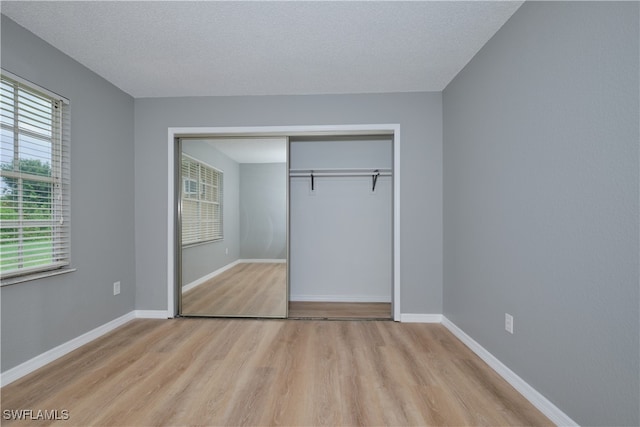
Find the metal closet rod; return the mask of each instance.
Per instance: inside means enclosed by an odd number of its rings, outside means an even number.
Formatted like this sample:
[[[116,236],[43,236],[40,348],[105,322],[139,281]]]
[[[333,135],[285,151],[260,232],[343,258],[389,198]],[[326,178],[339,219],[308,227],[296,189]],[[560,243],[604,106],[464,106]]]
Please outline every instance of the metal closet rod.
[[[315,190],[314,179],[316,177],[325,177],[338,176],[342,177],[353,176],[372,176],[372,191],[375,191],[376,184],[379,176],[393,176],[390,168],[379,168],[377,169],[297,169],[290,169],[289,174],[290,177],[309,177],[311,184],[311,190]]]
[[[317,176],[371,176],[377,174],[381,176],[392,176],[391,168],[370,168],[366,169],[289,169],[289,176],[294,177],[308,177],[312,175]]]

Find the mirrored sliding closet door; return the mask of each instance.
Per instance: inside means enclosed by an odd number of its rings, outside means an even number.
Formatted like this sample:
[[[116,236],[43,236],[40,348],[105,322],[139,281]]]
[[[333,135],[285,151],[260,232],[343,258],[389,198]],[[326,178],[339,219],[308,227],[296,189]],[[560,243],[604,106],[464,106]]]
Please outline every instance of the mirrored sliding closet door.
[[[179,141],[180,151],[177,183],[179,187],[178,204],[179,265],[181,282],[178,293],[180,316],[263,317],[286,317],[288,301],[287,270],[287,138],[225,138],[184,138]]]

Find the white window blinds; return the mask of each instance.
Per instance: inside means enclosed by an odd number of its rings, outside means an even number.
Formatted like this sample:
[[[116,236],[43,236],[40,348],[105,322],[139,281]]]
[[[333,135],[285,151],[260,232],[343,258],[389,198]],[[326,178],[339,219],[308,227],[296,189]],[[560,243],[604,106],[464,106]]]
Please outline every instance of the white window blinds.
[[[0,275],[4,278],[60,268],[69,265],[70,259],[69,144],[69,110],[65,100],[37,87],[7,76],[3,73],[1,78],[0,99],[0,124],[1,128],[0,151]]]
[[[223,197],[223,172],[216,169],[183,153],[181,163],[181,193],[182,209],[181,213],[182,225],[182,246],[223,239],[223,211],[222,207]]]

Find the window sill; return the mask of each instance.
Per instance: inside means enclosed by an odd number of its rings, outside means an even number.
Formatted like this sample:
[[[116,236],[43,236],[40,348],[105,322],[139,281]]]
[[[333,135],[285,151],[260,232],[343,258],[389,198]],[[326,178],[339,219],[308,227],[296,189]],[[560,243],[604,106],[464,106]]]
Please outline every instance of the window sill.
[[[76,271],[76,268],[66,267],[60,269],[33,273],[0,280],[0,287],[3,287],[25,282],[64,274]]]

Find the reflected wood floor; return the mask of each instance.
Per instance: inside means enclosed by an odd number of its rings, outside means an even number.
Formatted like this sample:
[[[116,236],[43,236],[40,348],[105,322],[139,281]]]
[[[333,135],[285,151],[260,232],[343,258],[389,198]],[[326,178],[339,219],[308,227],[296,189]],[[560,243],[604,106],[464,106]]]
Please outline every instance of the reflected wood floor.
[[[285,317],[287,308],[286,279],[287,263],[240,263],[202,284],[188,291],[182,295],[182,314],[200,316],[228,316]]]
[[[391,303],[358,303],[336,302],[317,302],[291,301],[289,304],[289,318],[300,319],[391,319]]]
[[[136,319],[0,390],[3,410],[67,410],[70,418],[57,424],[65,426],[173,426],[180,425],[259,426],[275,425],[296,426],[453,425],[457,426],[484,425],[552,425],[545,417],[440,324],[406,324],[387,321],[320,321],[181,318],[168,320]],[[42,421],[12,422],[3,420],[3,425],[47,425]]]

